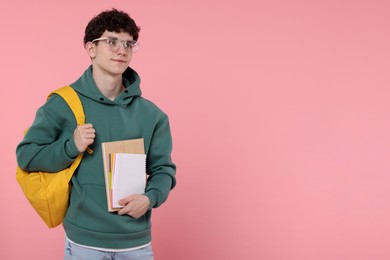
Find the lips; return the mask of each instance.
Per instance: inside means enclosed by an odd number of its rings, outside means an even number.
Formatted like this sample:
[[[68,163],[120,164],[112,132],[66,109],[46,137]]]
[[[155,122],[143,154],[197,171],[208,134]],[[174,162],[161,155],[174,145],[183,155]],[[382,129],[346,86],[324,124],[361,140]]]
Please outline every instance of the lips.
[[[113,61],[121,63],[126,63],[126,61],[125,60],[117,59],[112,59]]]

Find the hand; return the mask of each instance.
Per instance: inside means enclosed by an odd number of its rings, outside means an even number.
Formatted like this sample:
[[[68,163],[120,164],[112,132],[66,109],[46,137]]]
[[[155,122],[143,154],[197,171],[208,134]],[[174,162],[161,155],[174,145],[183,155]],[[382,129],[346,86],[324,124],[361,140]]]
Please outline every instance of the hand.
[[[74,133],[74,139],[76,146],[80,153],[84,152],[87,148],[90,145],[94,142],[95,134],[95,129],[94,129],[92,124],[85,124],[83,125],[78,125],[75,130]]]
[[[144,195],[140,194],[135,194],[127,197],[118,201],[118,205],[124,206],[117,214],[122,215],[127,214],[135,218],[138,218],[144,215],[147,211],[149,207],[150,203],[150,201],[148,197]]]

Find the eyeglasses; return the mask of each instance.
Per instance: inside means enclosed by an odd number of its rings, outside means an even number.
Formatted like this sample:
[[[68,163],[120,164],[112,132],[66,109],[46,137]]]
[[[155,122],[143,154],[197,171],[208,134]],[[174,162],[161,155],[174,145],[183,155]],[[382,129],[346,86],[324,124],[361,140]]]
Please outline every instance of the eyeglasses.
[[[136,52],[139,48],[139,44],[137,41],[131,40],[127,41],[125,40],[121,40],[115,37],[108,36],[108,37],[97,38],[97,39],[92,40],[92,43],[99,41],[105,40],[111,51],[115,51],[114,52],[119,50],[122,43],[123,48],[127,51],[133,50],[131,51]]]

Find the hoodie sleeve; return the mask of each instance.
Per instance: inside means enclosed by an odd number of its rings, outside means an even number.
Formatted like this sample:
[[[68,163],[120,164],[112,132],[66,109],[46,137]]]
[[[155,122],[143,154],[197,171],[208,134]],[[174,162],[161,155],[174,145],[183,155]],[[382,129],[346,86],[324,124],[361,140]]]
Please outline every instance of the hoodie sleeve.
[[[76,122],[72,112],[67,104],[61,97],[54,95],[40,108],[37,111],[36,116],[32,125],[28,130],[22,141],[17,147],[16,152],[18,165],[23,169],[27,171],[36,171],[57,172],[69,166],[74,160],[79,153],[73,139],[73,131],[76,126]]]
[[[165,114],[163,118],[157,125],[153,134],[147,156],[147,171],[149,175],[145,195],[150,199],[150,208],[156,208],[166,201],[170,192],[170,190],[174,188],[176,184],[176,177],[175,179],[176,168],[175,164],[171,161],[172,141],[168,118]]]

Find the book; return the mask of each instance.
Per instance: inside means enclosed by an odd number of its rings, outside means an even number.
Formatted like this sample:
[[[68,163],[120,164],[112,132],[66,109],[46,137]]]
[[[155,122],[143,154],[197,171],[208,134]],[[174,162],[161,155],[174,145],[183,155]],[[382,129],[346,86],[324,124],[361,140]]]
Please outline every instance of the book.
[[[143,171],[144,169],[144,180],[146,183],[146,172],[145,174],[146,157],[144,149],[144,141],[143,138],[133,139],[120,141],[108,142],[102,142],[102,151],[103,161],[104,175],[106,187],[107,206],[109,212],[117,211],[121,208],[113,205],[114,200],[112,200],[113,190],[115,188],[114,184],[115,178],[115,166],[118,162],[116,154],[129,154],[138,155],[140,154],[144,156]],[[127,164],[125,160],[119,158],[120,168],[121,168],[123,164]],[[128,186],[126,182],[122,182],[119,189]],[[129,167],[133,167],[139,168],[140,163],[136,167],[134,163],[133,166],[126,166]],[[118,177],[121,181],[122,176]]]

